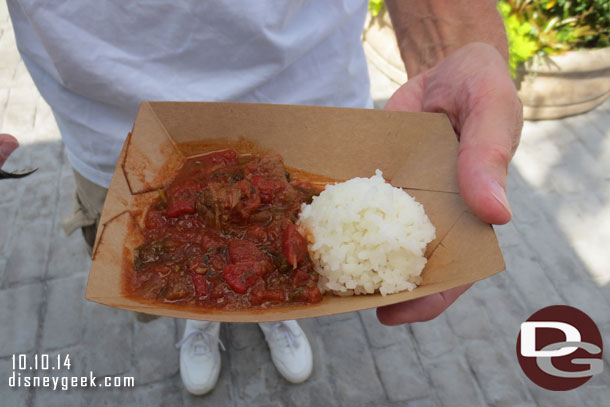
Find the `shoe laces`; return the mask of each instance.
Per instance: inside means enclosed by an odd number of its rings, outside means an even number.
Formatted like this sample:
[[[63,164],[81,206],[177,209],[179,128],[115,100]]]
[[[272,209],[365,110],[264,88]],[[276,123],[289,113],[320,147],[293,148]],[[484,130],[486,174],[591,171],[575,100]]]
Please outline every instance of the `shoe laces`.
[[[289,327],[289,326],[282,321],[274,323],[273,328],[274,332],[278,332],[278,335],[282,336],[286,344],[289,349],[294,350],[298,347],[296,337],[295,335]]]
[[[211,352],[214,345],[219,345],[224,352],[226,350],[223,343],[218,336],[210,334],[210,333],[202,329],[195,329],[185,336],[175,345],[178,349],[182,346],[187,342],[193,338],[192,349],[194,355],[203,355]]]

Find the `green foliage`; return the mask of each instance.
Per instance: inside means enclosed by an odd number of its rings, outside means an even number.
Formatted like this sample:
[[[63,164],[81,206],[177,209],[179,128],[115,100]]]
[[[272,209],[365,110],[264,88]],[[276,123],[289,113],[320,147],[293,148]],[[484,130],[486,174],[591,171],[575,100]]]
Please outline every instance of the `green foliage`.
[[[510,50],[509,55],[509,66],[512,74],[514,77],[518,65],[528,60],[535,55],[539,48],[538,44],[535,38],[532,34],[533,28],[531,24],[527,21],[522,21],[515,15],[511,13],[511,6],[502,0],[498,5],[498,9],[504,21]]]
[[[528,60],[537,54],[560,54],[568,50],[587,48],[600,48],[610,46],[610,0],[499,0],[498,9],[504,21],[510,48],[510,56],[509,63],[513,76],[518,65]],[[384,0],[369,0],[369,10],[374,18],[385,10]]]
[[[510,65],[513,72],[517,64],[524,62],[538,53],[551,54],[559,54],[568,50],[586,48],[598,48],[610,46],[610,1],[606,0],[501,0],[498,4],[498,9],[504,20],[510,47]]]
[[[371,13],[372,16],[375,17],[383,10],[385,6],[384,4],[384,0],[369,0],[369,9]]]

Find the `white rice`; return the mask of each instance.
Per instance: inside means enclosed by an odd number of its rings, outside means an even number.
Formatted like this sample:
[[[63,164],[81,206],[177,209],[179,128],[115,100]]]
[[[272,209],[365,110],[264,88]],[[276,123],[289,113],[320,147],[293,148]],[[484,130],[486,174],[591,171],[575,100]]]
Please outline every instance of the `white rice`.
[[[337,295],[370,294],[378,291],[383,295],[414,289],[421,281],[420,275],[427,261],[424,255],[427,244],[435,238],[435,229],[425,213],[424,208],[402,189],[393,187],[383,179],[381,171],[377,170],[375,175],[370,178],[357,178],[329,186],[308,205],[303,205],[298,223],[299,229],[308,241],[308,248],[316,270],[320,275],[319,286],[322,291],[332,291]]]

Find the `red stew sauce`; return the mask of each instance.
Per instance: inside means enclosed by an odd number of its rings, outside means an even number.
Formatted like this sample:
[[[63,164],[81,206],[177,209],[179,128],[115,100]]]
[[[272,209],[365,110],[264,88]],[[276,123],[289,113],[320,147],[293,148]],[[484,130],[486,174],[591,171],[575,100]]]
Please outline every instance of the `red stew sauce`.
[[[127,289],[136,297],[165,302],[191,304],[204,307],[229,309],[262,308],[282,304],[303,304],[319,302],[323,298],[317,286],[318,275],[314,270],[307,251],[306,240],[298,231],[295,225],[302,202],[308,202],[320,192],[310,184],[291,179],[283,164],[281,157],[276,155],[240,156],[230,149],[192,158],[185,163],[171,183],[159,192],[159,199],[151,205],[146,214],[144,232],[146,242],[137,248],[134,255],[133,270]]]

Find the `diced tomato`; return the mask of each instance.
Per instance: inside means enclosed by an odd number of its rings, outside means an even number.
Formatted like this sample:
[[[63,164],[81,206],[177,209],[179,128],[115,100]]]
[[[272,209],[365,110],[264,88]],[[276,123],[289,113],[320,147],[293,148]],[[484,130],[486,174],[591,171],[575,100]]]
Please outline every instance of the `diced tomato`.
[[[276,197],[283,192],[288,184],[285,179],[271,179],[261,176],[255,176],[251,178],[251,182],[256,188],[260,196],[261,202],[265,203],[269,203],[273,201],[274,197]]]
[[[234,240],[229,243],[229,258],[232,263],[246,262],[268,260],[268,257],[257,247],[255,243],[247,240]]]
[[[304,291],[302,296],[303,300],[304,301],[308,303],[316,303],[321,301],[323,297],[318,287],[317,286],[314,286],[310,287],[306,287]]]
[[[228,283],[235,292],[242,294],[246,292],[248,288],[253,285],[261,278],[257,272],[256,263],[240,263],[236,264],[228,264],[225,268],[223,275],[223,279]]]
[[[264,301],[264,293],[265,291],[264,286],[260,286],[262,287],[253,287],[250,292],[249,297],[249,301],[251,305],[261,305]]]
[[[293,287],[297,287],[300,286],[305,285],[311,280],[311,276],[306,268],[305,268],[300,267],[295,270],[293,274],[292,281]]]
[[[289,263],[296,269],[298,265],[298,263],[306,258],[308,254],[307,249],[307,244],[306,240],[298,231],[296,226],[290,221],[283,231],[282,236],[282,253]]]
[[[145,222],[145,228],[149,230],[163,227],[166,223],[162,211],[157,210],[151,207],[148,211],[146,215]]]
[[[187,214],[191,214],[195,213],[195,200],[172,200],[168,203],[168,207],[165,214],[166,216],[171,218],[176,217]]]
[[[263,285],[252,287],[249,296],[249,301],[251,305],[260,305],[267,301],[275,303],[280,303],[286,301],[286,294],[284,290],[280,289],[265,289]]]
[[[198,194],[201,193],[201,186],[194,182],[187,182],[181,184],[174,188],[167,191],[168,201],[167,209],[165,215],[168,217],[175,217],[186,214],[193,214],[197,210],[195,205]]]
[[[192,272],[191,276],[195,290],[197,296],[200,297],[206,296],[208,293],[208,284],[204,275],[199,274]]]

